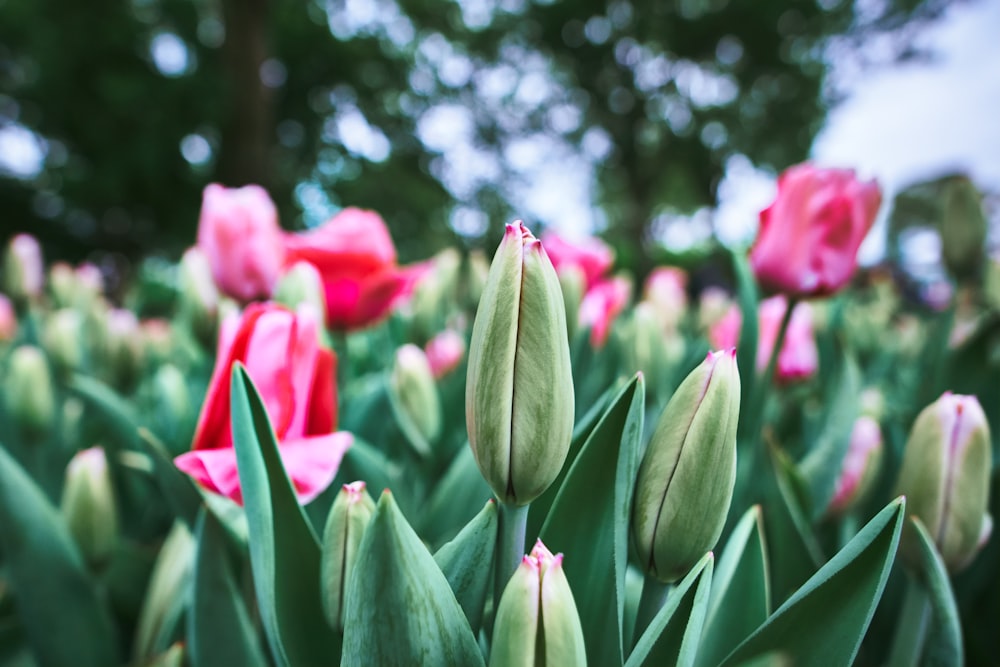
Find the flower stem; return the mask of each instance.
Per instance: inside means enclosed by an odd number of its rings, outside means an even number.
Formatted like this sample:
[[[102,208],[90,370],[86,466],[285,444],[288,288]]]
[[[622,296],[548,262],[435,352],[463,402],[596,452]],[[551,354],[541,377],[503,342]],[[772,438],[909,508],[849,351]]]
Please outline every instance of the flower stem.
[[[525,553],[525,544],[526,524],[530,505],[519,506],[501,501],[498,505],[498,538],[495,562],[494,609],[498,605],[504,589],[511,576],[515,572]]]
[[[754,409],[750,416],[756,423],[752,435],[756,440],[759,435],[759,427],[768,394],[777,368],[779,356],[785,340],[793,312],[800,301],[794,297],[789,297],[786,309],[781,322],[776,339],[770,353],[768,363],[763,374],[759,379],[758,390],[754,399]]]
[[[644,581],[636,616],[634,627],[632,646],[634,647],[653,619],[663,606],[673,585],[664,583],[653,577],[647,576]]]
[[[919,582],[911,578],[907,583],[905,596],[888,663],[888,667],[908,667],[919,664],[927,634],[930,608],[927,592]]]

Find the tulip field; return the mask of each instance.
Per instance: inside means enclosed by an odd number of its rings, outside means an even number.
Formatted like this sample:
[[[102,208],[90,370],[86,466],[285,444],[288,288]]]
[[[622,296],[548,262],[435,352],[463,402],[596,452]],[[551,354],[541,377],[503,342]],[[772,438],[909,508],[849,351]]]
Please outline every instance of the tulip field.
[[[448,248],[418,262],[403,263],[379,212],[348,207],[308,231],[286,231],[268,192],[258,186],[205,188],[196,239],[177,262],[149,262],[124,288],[111,290],[99,268],[51,261],[31,234],[16,234],[3,251],[0,317],[0,667],[458,666],[931,666],[1000,664],[1000,540],[994,532],[1000,415],[1000,262],[982,248],[941,240],[970,270],[952,278],[945,298],[925,299],[887,266],[858,267],[857,253],[883,205],[879,186],[848,171],[802,164],[785,171],[766,210],[753,245],[662,263],[639,276],[598,236],[572,237],[512,220],[493,249]]]

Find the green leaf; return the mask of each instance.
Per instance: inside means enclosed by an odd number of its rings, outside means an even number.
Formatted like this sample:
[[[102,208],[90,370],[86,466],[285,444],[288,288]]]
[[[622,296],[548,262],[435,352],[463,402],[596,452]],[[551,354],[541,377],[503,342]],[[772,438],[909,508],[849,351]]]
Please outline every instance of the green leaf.
[[[202,511],[197,524],[197,550],[194,569],[193,599],[188,617],[187,630],[189,657],[192,667],[212,667],[220,665],[238,665],[250,667],[266,667],[267,663],[258,642],[258,637],[237,585],[230,565],[225,534],[220,522],[211,512]]]
[[[119,664],[114,630],[107,611],[101,603],[79,553],[60,514],[19,464],[0,445],[0,551],[3,555],[6,577],[12,589],[23,631],[40,665],[48,667],[106,667]]]
[[[275,436],[262,401],[243,365],[237,362],[232,368],[231,399],[232,431],[242,492],[247,516],[251,565],[259,610],[273,656],[279,667],[336,664],[340,637],[325,623],[320,596],[320,548],[318,540],[301,507],[282,464]]]
[[[669,665],[691,667],[696,664],[697,654],[710,598],[714,556],[710,551],[696,564],[688,574],[669,594],[663,606],[652,619],[625,663],[625,667]]]
[[[763,535],[763,521],[761,507],[755,506],[746,512],[731,534],[715,569],[710,600],[705,623],[705,628],[698,657],[700,664],[715,665],[765,621],[770,613],[770,584],[768,574],[768,562]]]
[[[907,530],[912,531],[919,546],[920,568],[917,573],[918,581],[910,585],[918,585],[924,588],[930,601],[932,616],[932,621],[923,650],[923,658],[921,664],[925,667],[942,667],[965,664],[960,617],[946,568],[931,537],[918,517],[912,515],[907,518]]]
[[[905,500],[899,497],[876,515],[856,536],[797,591],[763,624],[721,663],[724,667],[745,664],[754,659],[769,655],[780,656],[788,664],[794,664],[798,667],[831,667],[851,665],[880,599],[894,559],[903,523]]]
[[[366,483],[367,488],[376,493],[380,493],[382,489],[390,488],[395,489],[399,476],[394,464],[380,451],[367,442],[355,435],[353,443],[345,454],[332,487],[338,488],[344,484],[360,480]]]
[[[464,527],[454,539],[443,546],[434,555],[434,559],[444,574],[466,616],[473,631],[477,631],[481,627],[483,612],[494,566],[498,526],[496,502],[491,498],[477,515]]]
[[[631,501],[638,466],[644,416],[644,379],[638,373],[613,399],[579,453],[560,487],[541,531],[542,539],[551,550],[565,553],[563,567],[578,609],[589,658],[595,664],[621,664],[624,659],[624,635],[625,573],[628,561],[628,535],[631,522]],[[580,530],[580,517],[586,517],[587,530]]]
[[[854,423],[857,416],[861,380],[857,365],[850,355],[842,352],[838,357],[839,361],[825,401],[825,411],[824,422],[815,446],[800,463],[798,468],[809,498],[807,512],[814,521],[824,515],[835,493],[836,485],[849,445]]]
[[[488,499],[493,498],[493,493],[481,474],[471,449],[467,443],[457,453],[453,461],[439,481],[434,485],[432,493],[420,513],[421,523],[421,534],[430,544],[435,545],[453,537],[464,525],[475,517],[475,508]]]
[[[472,667],[484,665],[481,652],[464,613],[440,568],[397,507],[389,491],[382,494],[373,517],[359,546],[355,570],[348,584],[345,601],[345,619],[342,667],[362,666],[465,665]]]
[[[756,396],[756,364],[758,341],[758,324],[756,315],[758,307],[758,292],[756,282],[745,253],[735,250],[729,250],[736,283],[736,295],[740,310],[743,315],[737,354],[737,362],[740,373],[740,382],[743,396],[750,397]],[[752,406],[757,404],[757,400],[743,400],[741,404],[738,432],[738,440],[742,441],[748,436],[755,436],[754,432],[759,424],[759,416],[748,414]]]
[[[195,544],[193,535],[184,522],[177,520],[162,545],[148,583],[142,608],[140,612],[133,651],[133,663],[144,664],[160,653],[167,650],[172,643],[181,637],[182,631],[179,627],[189,597],[188,590],[191,585]]]

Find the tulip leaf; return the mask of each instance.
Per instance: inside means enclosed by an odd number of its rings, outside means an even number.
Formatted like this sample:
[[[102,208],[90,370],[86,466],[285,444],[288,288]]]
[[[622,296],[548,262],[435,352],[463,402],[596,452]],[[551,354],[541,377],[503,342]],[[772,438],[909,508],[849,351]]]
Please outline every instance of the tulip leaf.
[[[740,310],[743,315],[737,353],[737,363],[740,374],[740,383],[743,396],[756,397],[756,365],[758,342],[758,323],[756,315],[758,308],[758,291],[754,276],[745,253],[734,250],[729,251],[736,283],[736,295]],[[759,403],[755,400],[742,400],[738,425],[738,441],[743,441],[747,436],[754,438],[759,424],[759,415],[751,414],[751,408]]]
[[[575,599],[590,660],[595,664],[621,664],[624,659],[623,637],[624,632],[625,576],[628,559],[628,539],[633,489],[638,467],[640,442],[643,432],[645,387],[642,375],[638,373],[614,398],[583,446],[560,487],[541,531],[542,540],[553,550],[565,553],[563,567]],[[586,517],[588,531],[580,530],[580,517]]]
[[[133,651],[133,664],[144,664],[160,653],[167,650],[172,643],[180,638],[181,633],[180,626],[189,595],[185,589],[190,586],[193,563],[194,537],[184,522],[177,519],[163,542],[151,574],[138,620]]]
[[[765,621],[770,613],[770,583],[768,573],[768,562],[763,535],[763,518],[760,506],[755,506],[746,512],[731,534],[714,571],[711,595],[705,623],[705,628],[698,657],[699,664],[715,665]]]
[[[398,476],[395,466],[384,454],[369,443],[355,435],[354,442],[344,455],[339,469],[332,487],[337,489],[344,484],[359,480],[365,482],[367,487],[377,493],[386,488],[391,488],[395,490]]]
[[[796,468],[784,452],[776,447],[770,447],[771,465],[766,467],[757,483],[762,487],[767,501],[763,504],[764,530],[774,547],[770,559],[773,600],[782,600],[803,583],[821,566],[825,559],[813,533],[811,525],[802,507],[804,490]]]
[[[318,540],[297,499],[290,481],[283,468],[275,436],[261,398],[242,364],[235,363],[232,370],[231,397],[232,431],[242,492],[247,516],[251,565],[258,604],[265,632],[274,658],[279,667],[336,663],[340,637],[325,623],[320,596],[320,548]]]
[[[194,569],[193,599],[187,620],[189,657],[192,667],[211,667],[221,665],[267,666],[267,662],[258,643],[258,638],[230,567],[224,528],[213,514],[207,510],[200,513],[197,525],[197,550]]]
[[[454,459],[433,489],[432,493],[421,512],[422,523],[420,533],[430,544],[436,545],[455,536],[462,526],[475,517],[475,509],[488,499],[493,498],[493,492],[480,473],[472,449],[466,444],[457,453]]]
[[[625,663],[625,667],[668,665],[691,667],[696,664],[704,664],[697,655],[710,599],[714,558],[710,551],[699,561],[678,585],[670,591],[664,604],[650,622]]]
[[[484,664],[483,657],[469,623],[446,578],[430,553],[402,515],[389,491],[382,494],[373,517],[358,548],[355,570],[348,583],[345,599],[344,640],[341,667],[363,666],[460,665],[476,666]]]
[[[472,629],[476,632],[481,627],[484,608],[491,581],[489,573],[493,571],[498,527],[496,502],[491,499],[477,515],[461,530],[455,538],[441,547],[434,555],[434,559],[444,574],[467,618]]]
[[[781,656],[785,663],[805,667],[825,667],[848,666],[852,664],[884,589],[895,555],[903,523],[905,501],[902,497],[893,501],[875,516],[850,542],[817,572],[764,623],[721,663],[722,667],[747,664],[751,661],[768,655]]]
[[[842,351],[838,358],[837,369],[827,391],[822,429],[814,447],[799,464],[799,471],[809,499],[807,512],[814,521],[825,513],[835,493],[836,485],[847,453],[854,424],[858,410],[858,395],[860,391],[860,372],[852,357]]]
[[[0,544],[6,580],[10,585],[23,632],[39,664],[51,667],[105,667],[119,664],[115,632],[109,616],[93,586],[81,556],[60,514],[21,466],[0,444]]]
[[[932,613],[932,622],[923,651],[922,664],[926,667],[935,666],[960,665],[965,664],[961,624],[957,606],[945,565],[931,537],[918,517],[911,515],[907,520],[907,531],[912,531],[919,548],[920,563],[917,575],[918,579],[909,584],[923,587],[929,599]]]

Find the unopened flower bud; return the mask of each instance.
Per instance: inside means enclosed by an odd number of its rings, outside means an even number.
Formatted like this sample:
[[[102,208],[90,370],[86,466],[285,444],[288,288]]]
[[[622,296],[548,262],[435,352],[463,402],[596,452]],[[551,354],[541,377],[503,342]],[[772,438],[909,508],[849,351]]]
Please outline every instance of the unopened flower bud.
[[[461,363],[466,351],[466,343],[464,337],[456,331],[451,329],[446,329],[433,337],[425,346],[424,350],[433,375],[435,379],[440,379],[450,373]]]
[[[490,264],[483,252],[480,250],[474,250],[468,255],[467,272],[467,278],[468,294],[470,302],[474,304],[479,302],[484,291],[490,268]]]
[[[563,665],[586,666],[586,658],[583,632],[574,599],[562,566],[563,554],[553,555],[539,539],[530,555],[525,556],[505,588],[497,609],[490,660],[490,667],[528,667],[546,665]]]
[[[151,318],[140,321],[140,334],[142,341],[143,356],[147,359],[150,366],[155,367],[162,365],[172,358],[174,342],[170,321],[162,318]]]
[[[631,372],[642,371],[646,378],[648,387],[656,387],[665,376],[670,366],[670,361],[667,356],[668,351],[663,320],[655,306],[646,300],[636,305],[632,312],[632,316],[623,329],[623,348],[627,366],[625,370]]]
[[[571,337],[575,335],[578,321],[580,316],[580,307],[586,291],[586,276],[578,266],[568,266],[557,274],[565,305],[566,319],[569,329],[568,333]]]
[[[835,493],[827,512],[834,515],[844,514],[864,499],[877,479],[884,449],[881,430],[878,422],[870,416],[862,415],[855,420],[852,430],[848,447],[835,488]]]
[[[49,315],[44,326],[42,338],[45,349],[58,373],[67,374],[82,367],[84,346],[83,339],[83,318],[78,311],[67,308],[62,308]]]
[[[907,512],[919,517],[937,546],[944,562],[950,572],[956,572],[969,563],[979,550],[982,540],[992,523],[987,512],[990,472],[992,468],[991,440],[985,415],[976,397],[947,393],[920,412],[913,425],[904,452],[904,456],[896,491],[907,496]],[[900,553],[911,563],[920,562],[915,538],[905,530]]]
[[[182,521],[177,519],[161,547],[147,585],[142,608],[139,615],[135,641],[135,655],[140,656],[149,656],[159,649],[160,635],[177,627],[183,612],[188,609],[196,545],[195,538]]]
[[[192,416],[194,407],[184,374],[174,365],[167,362],[158,368],[153,377],[153,389],[154,399],[163,416],[164,420],[174,425],[187,422]]]
[[[4,295],[0,293],[0,342],[4,342],[12,340],[16,337],[18,326],[18,322],[16,312],[11,301]]]
[[[105,453],[101,447],[93,447],[77,453],[68,465],[62,497],[61,510],[71,533],[86,560],[93,565],[101,565],[108,561],[116,544],[118,533],[118,526],[114,496]]]
[[[40,245],[35,238],[27,234],[18,234],[11,239],[5,254],[3,269],[3,283],[4,291],[14,300],[20,302],[36,298],[41,295],[44,284],[44,267]]]
[[[714,328],[718,322],[728,315],[734,303],[730,295],[722,288],[711,286],[704,289],[699,296],[698,311],[698,325],[700,330],[707,332]]]
[[[452,296],[458,280],[458,273],[461,267],[461,256],[455,248],[448,248],[438,253],[430,262],[430,269],[417,285],[409,304],[409,308],[412,313],[415,326],[420,333],[428,335],[440,326],[446,317],[454,300]]]
[[[348,581],[356,560],[357,551],[365,530],[375,511],[375,505],[367,491],[362,480],[343,486],[335,500],[328,516],[324,531],[321,565],[322,602],[326,618],[331,627],[342,632],[344,625],[344,597]]]
[[[942,255],[949,272],[960,280],[978,278],[984,261],[988,224],[983,208],[983,196],[968,177],[959,176],[945,180],[943,195],[943,214],[941,224]]]
[[[55,413],[55,400],[53,383],[47,360],[39,348],[27,344],[15,349],[10,356],[4,386],[4,395],[9,412],[17,424],[27,433],[33,436],[44,434],[52,425]]]
[[[311,305],[321,317],[321,322],[326,320],[326,304],[322,276],[313,264],[303,261],[299,261],[294,264],[280,276],[275,287],[274,300],[296,310],[300,304],[306,303]]]
[[[107,365],[106,369],[118,384],[126,385],[135,379],[140,369],[143,351],[138,318],[128,309],[112,308],[105,313],[103,350]]]
[[[718,541],[724,526],[734,488],[736,467],[736,434],[740,400],[740,384],[734,348],[710,353],[704,362],[692,371],[677,389],[662,413],[639,468],[632,521],[634,542],[641,565],[649,574],[664,582],[672,582],[684,575]]]
[[[492,264],[473,328],[469,356],[466,396],[466,415],[470,444],[484,478],[503,502],[525,505],[545,491],[559,473],[568,452],[574,417],[574,395],[563,300],[556,274],[542,246],[522,223],[509,224]]]
[[[219,312],[220,296],[212,275],[212,271],[207,258],[199,248],[193,247],[186,251],[182,257],[179,268],[180,314],[196,338],[206,345],[211,346],[215,343],[217,323],[222,320]]]
[[[687,288],[688,276],[682,269],[674,267],[658,267],[651,272],[644,285],[644,301],[648,302],[657,312],[667,331],[671,331],[677,328],[686,315],[688,307]]]
[[[402,419],[407,419],[427,442],[433,442],[441,433],[441,407],[438,392],[429,362],[422,349],[412,344],[402,346],[397,350],[390,380],[391,387]]]

